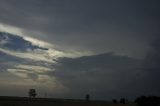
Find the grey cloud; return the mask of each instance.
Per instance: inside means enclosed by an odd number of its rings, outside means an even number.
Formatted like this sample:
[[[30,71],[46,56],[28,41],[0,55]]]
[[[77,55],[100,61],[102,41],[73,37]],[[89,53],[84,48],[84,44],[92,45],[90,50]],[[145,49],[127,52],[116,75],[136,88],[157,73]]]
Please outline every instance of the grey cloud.
[[[158,10],[159,8],[158,4],[159,2],[158,0],[152,1],[151,0],[143,1],[134,0],[129,1],[125,0],[119,1],[112,0],[104,1],[106,0],[96,1],[87,0],[77,1],[79,0],[59,1],[54,0],[52,1],[45,1],[41,0],[31,1],[20,1],[14,0],[12,1],[2,0],[1,7],[1,14],[5,14],[0,17],[1,22],[9,24],[23,28],[26,30],[26,33],[29,33],[36,37],[52,43],[59,45],[64,49],[71,48],[81,50],[90,50],[99,53],[111,51],[132,55],[138,55],[142,56],[146,50],[148,46],[148,40],[153,37],[153,34],[158,33],[159,14]],[[36,31],[42,33],[35,36],[32,32]],[[143,54],[140,53],[135,51],[139,51]],[[135,54],[131,52],[136,52]]]
[[[74,59],[68,58],[62,58],[58,60],[59,65],[54,67],[56,67],[56,71],[50,73],[52,74],[49,74],[55,77],[65,86],[69,89],[69,93],[62,95],[66,97],[81,98],[87,93],[91,94],[93,99],[107,99],[125,97],[132,99],[136,98],[137,96],[144,95],[159,95],[159,93],[160,87],[158,83],[159,79],[159,43],[158,41],[152,45],[152,50],[150,50],[148,54],[144,60],[140,60],[132,58],[125,56],[116,55],[113,53],[108,53],[97,55],[91,56],[87,56]]]
[[[52,72],[52,75],[56,77],[63,85],[69,89],[69,91],[66,95],[64,94],[63,96],[67,96],[72,98],[83,98],[83,97],[86,93],[90,93],[93,97],[95,99],[105,99],[118,98],[122,97],[122,96],[131,98],[136,96],[135,92],[139,92],[143,91],[141,85],[140,88],[137,88],[138,90],[133,89],[131,85],[137,83],[138,83],[138,81],[142,75],[141,71],[140,70],[140,65],[141,61],[136,59],[130,58],[129,57],[116,55],[112,53],[107,53],[105,54],[98,55],[92,56],[88,56],[75,59],[67,58],[63,58],[58,61],[59,65],[56,67],[56,71]],[[133,85],[133,86],[138,87],[138,86]]]
[[[148,82],[147,83],[151,85],[153,87],[155,88],[153,89],[160,90],[160,87],[158,83],[159,83],[160,67],[159,62],[160,64],[160,39],[158,36],[157,38],[159,39],[153,40],[155,41],[151,43],[151,48],[146,57],[143,64],[144,69],[142,70],[145,70],[147,74],[148,78]],[[159,94],[158,92],[157,95]],[[151,90],[153,90],[152,88]]]

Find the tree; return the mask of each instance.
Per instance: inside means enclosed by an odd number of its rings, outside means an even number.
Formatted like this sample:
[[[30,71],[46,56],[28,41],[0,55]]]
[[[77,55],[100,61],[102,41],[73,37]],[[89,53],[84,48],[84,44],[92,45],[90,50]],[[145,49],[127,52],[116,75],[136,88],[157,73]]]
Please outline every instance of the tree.
[[[29,93],[28,91],[29,97],[34,98],[35,98],[37,94],[36,95],[36,90],[34,89],[29,89]]]
[[[125,102],[125,98],[121,98],[120,101],[120,103],[125,104],[126,100]]]
[[[116,101],[118,100],[114,99],[111,101],[116,104],[118,102]]]
[[[160,97],[154,96],[140,96],[142,97],[138,97],[135,101],[138,105],[139,106],[160,106]]]
[[[86,94],[86,101],[89,101],[90,99],[90,95],[88,94]]]

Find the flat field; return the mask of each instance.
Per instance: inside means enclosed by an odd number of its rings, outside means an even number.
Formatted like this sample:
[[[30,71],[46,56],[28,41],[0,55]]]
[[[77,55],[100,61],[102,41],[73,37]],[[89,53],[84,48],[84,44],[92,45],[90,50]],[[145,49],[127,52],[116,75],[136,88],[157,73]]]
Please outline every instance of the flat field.
[[[65,99],[58,99],[42,98],[34,98],[18,97],[0,97],[0,106],[138,106],[134,103],[130,103],[122,104],[119,103],[115,104],[111,102],[103,101],[90,101],[88,102],[83,100],[79,100]]]

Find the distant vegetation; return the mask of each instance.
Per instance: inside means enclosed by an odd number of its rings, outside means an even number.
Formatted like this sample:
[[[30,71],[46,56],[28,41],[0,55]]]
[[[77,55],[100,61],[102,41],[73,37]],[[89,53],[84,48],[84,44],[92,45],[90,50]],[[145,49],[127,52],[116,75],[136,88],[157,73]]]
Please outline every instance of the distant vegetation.
[[[48,98],[44,98],[22,97],[0,97],[0,106],[137,106],[136,103],[129,102],[124,104],[119,102],[115,103],[114,103],[111,101],[105,101],[91,100],[87,100],[86,102],[86,98],[80,100],[72,99],[64,99]],[[86,97],[88,98],[87,94]]]
[[[116,99],[111,100],[113,101],[102,101],[90,100],[90,95],[88,94],[87,93],[85,98],[80,100],[72,99],[65,99],[47,98],[35,98],[35,95],[28,95],[32,97],[0,97],[0,106],[160,106],[160,97],[154,96],[142,96],[135,99],[135,102],[129,102],[126,98],[122,98],[118,100]],[[33,90],[28,90],[31,91],[31,94],[35,94],[37,93]]]
[[[28,91],[29,97],[34,98],[35,98],[37,94],[35,89],[29,89],[29,93]]]
[[[138,105],[139,106],[160,106],[160,97],[154,96],[140,96],[142,97],[138,97],[135,101]]]

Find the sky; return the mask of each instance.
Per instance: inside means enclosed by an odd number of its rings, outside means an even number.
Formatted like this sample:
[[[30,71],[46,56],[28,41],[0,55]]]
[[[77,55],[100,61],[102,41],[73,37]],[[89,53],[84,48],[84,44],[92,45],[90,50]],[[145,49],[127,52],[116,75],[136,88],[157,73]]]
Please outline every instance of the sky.
[[[159,32],[160,24],[160,0],[0,0],[0,80],[0,96],[27,96],[28,89],[32,88],[36,89],[39,97],[70,98],[79,99],[83,99],[86,94],[90,94],[92,99],[109,100],[115,98],[119,98],[123,97],[133,99],[142,95],[153,95],[160,96],[160,87],[159,83],[160,67],[160,30]]]

